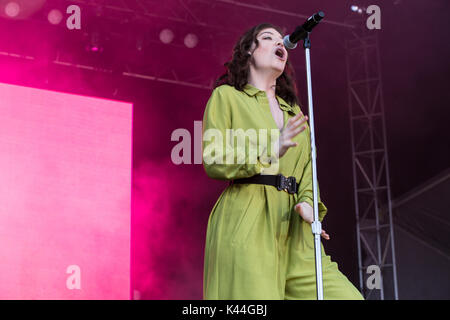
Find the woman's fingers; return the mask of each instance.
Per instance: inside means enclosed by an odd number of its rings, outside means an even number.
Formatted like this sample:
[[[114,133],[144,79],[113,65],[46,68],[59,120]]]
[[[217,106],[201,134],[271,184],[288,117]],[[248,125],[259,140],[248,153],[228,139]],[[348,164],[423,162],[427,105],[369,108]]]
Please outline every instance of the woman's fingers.
[[[302,126],[302,127],[296,129],[291,131],[292,132],[287,133],[287,138],[292,138],[296,136],[300,133],[306,129],[306,126]]]
[[[298,119],[295,120],[294,121],[295,117],[290,119],[291,120],[294,120],[290,123],[287,124],[286,128],[289,129],[294,129],[298,127],[304,123],[308,120],[308,117],[306,115],[304,118]]]
[[[289,138],[293,137],[300,133],[301,132],[306,129],[307,125],[301,126],[303,124],[307,121],[307,118],[303,118],[303,119],[297,121],[293,123],[287,125],[285,129],[285,135]]]
[[[294,117],[289,119],[285,129],[284,130],[285,132],[289,132],[295,130],[308,120],[308,117],[306,116],[303,118],[301,119],[296,117],[301,116],[299,115],[298,115]],[[302,126],[305,127],[307,126]]]
[[[292,131],[286,132],[284,136],[284,139],[287,141],[291,140],[293,138],[306,129],[306,127],[304,126]]]
[[[295,128],[306,122],[308,119],[308,117],[306,116],[303,118],[298,120],[293,123],[293,127]]]
[[[281,134],[279,142],[279,157],[282,157],[284,155],[288,148],[298,146],[298,142],[293,142],[292,139],[307,128],[307,125],[301,126],[304,122],[305,123],[308,119],[307,115],[301,118],[304,114],[300,113],[295,116],[289,119],[285,128],[280,130]]]
[[[288,127],[292,126],[297,122],[305,121],[303,120],[306,118],[308,117],[306,115],[302,120],[301,117],[304,116],[300,113],[295,116],[289,119],[286,127]]]
[[[303,114],[302,113],[298,113],[298,114],[291,118],[290,118],[288,122],[294,122],[301,118],[302,115],[303,117]]]
[[[322,229],[321,235],[324,239],[329,240],[330,238],[330,237],[326,232],[326,231]]]

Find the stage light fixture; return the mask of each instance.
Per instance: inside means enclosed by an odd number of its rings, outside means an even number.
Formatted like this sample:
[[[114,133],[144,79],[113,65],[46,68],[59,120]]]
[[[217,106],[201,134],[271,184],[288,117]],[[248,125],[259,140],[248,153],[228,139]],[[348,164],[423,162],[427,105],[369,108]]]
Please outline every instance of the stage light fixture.
[[[57,25],[62,22],[63,17],[62,13],[60,10],[56,9],[52,9],[48,14],[48,20],[51,24],[56,25]]]
[[[184,41],[185,46],[189,48],[193,48],[197,46],[198,42],[198,37],[194,34],[190,33],[185,36]]]
[[[172,42],[174,38],[174,33],[169,29],[163,29],[160,33],[160,41],[164,43],[164,44],[168,44]]]
[[[350,7],[351,11],[356,13],[361,14],[366,11],[366,8],[355,5],[351,5]]]
[[[90,34],[88,46],[87,44],[86,49],[87,51],[96,52],[101,52],[103,51],[103,47],[101,45],[100,36],[99,32],[95,31]]]
[[[9,17],[14,18],[18,16],[20,12],[20,7],[18,3],[13,1],[7,3],[4,9],[5,14]]]
[[[144,40],[140,35],[136,40],[136,50],[140,52],[144,51],[143,50],[144,44]]]

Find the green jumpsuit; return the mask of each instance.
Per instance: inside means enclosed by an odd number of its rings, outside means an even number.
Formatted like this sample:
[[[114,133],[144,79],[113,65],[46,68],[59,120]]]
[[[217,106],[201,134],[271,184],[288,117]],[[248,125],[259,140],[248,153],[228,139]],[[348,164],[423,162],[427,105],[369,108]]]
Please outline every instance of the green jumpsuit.
[[[249,184],[231,184],[222,193],[213,208],[208,221],[205,249],[203,295],[204,299],[248,299],[253,300],[276,299],[316,299],[314,240],[310,224],[304,221],[293,207],[300,202],[306,202],[313,206],[312,175],[310,156],[310,148],[309,127],[292,139],[300,144],[295,147],[289,148],[285,155],[279,159],[278,173],[288,176],[295,176],[300,188],[296,194],[290,194],[269,185]],[[227,84],[215,88],[207,104],[203,119],[203,165],[208,176],[215,179],[230,180],[261,174],[268,164],[258,157],[255,163],[206,163],[205,158],[211,157],[211,145],[216,139],[205,140],[205,131],[209,129],[220,130],[225,137],[227,129],[278,129],[271,112],[266,93],[247,83],[242,92]],[[331,261],[321,244],[324,294],[324,299],[364,299],[360,293],[346,277],[340,272],[336,263]],[[299,105],[291,106],[281,98],[277,96],[278,103],[283,112],[285,128],[288,119],[301,112]],[[319,218],[321,222],[327,212],[326,206],[321,202],[319,193]]]

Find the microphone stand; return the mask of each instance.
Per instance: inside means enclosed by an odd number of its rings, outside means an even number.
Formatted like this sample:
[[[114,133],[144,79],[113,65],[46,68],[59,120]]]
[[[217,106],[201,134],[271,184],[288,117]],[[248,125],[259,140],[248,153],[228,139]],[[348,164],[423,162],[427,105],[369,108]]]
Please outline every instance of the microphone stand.
[[[296,28],[293,34],[285,37],[283,43],[290,49],[294,49],[297,45],[297,43],[300,39],[304,41],[307,75],[308,101],[310,128],[311,153],[312,173],[313,205],[314,216],[311,226],[314,238],[316,282],[317,300],[323,300],[322,266],[321,243],[321,236],[322,230],[321,223],[319,219],[318,208],[318,186],[317,179],[316,154],[314,120],[311,77],[310,52],[311,43],[309,37],[311,31],[324,17],[324,13],[320,10],[319,12],[310,17],[303,25]]]
[[[316,284],[317,300],[323,300],[323,289],[322,266],[321,243],[321,239],[322,227],[319,219],[318,208],[317,176],[316,157],[315,135],[312,90],[311,78],[310,51],[311,43],[309,37],[309,31],[304,40],[304,44],[306,63],[307,78],[308,98],[308,108],[310,127],[311,154],[312,172],[313,204],[314,218],[311,225],[314,238],[315,259],[316,279]]]

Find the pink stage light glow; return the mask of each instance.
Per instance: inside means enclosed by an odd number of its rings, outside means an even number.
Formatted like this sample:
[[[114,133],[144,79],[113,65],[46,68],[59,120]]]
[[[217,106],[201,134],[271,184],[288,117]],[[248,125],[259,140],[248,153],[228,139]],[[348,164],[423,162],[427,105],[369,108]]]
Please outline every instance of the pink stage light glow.
[[[0,299],[130,299],[130,257],[132,142],[132,104],[4,84],[0,85]]]
[[[0,0],[0,17],[5,17],[11,19],[16,19],[20,20],[22,19],[26,19],[30,17],[37,12],[43,7],[47,0]]]
[[[18,3],[14,2],[8,2],[5,7],[5,14],[9,17],[14,18],[18,16],[20,12],[20,7]]]
[[[50,11],[48,15],[48,20],[51,24],[56,25],[57,25],[62,22],[63,16],[60,10],[56,9],[54,9]]]

